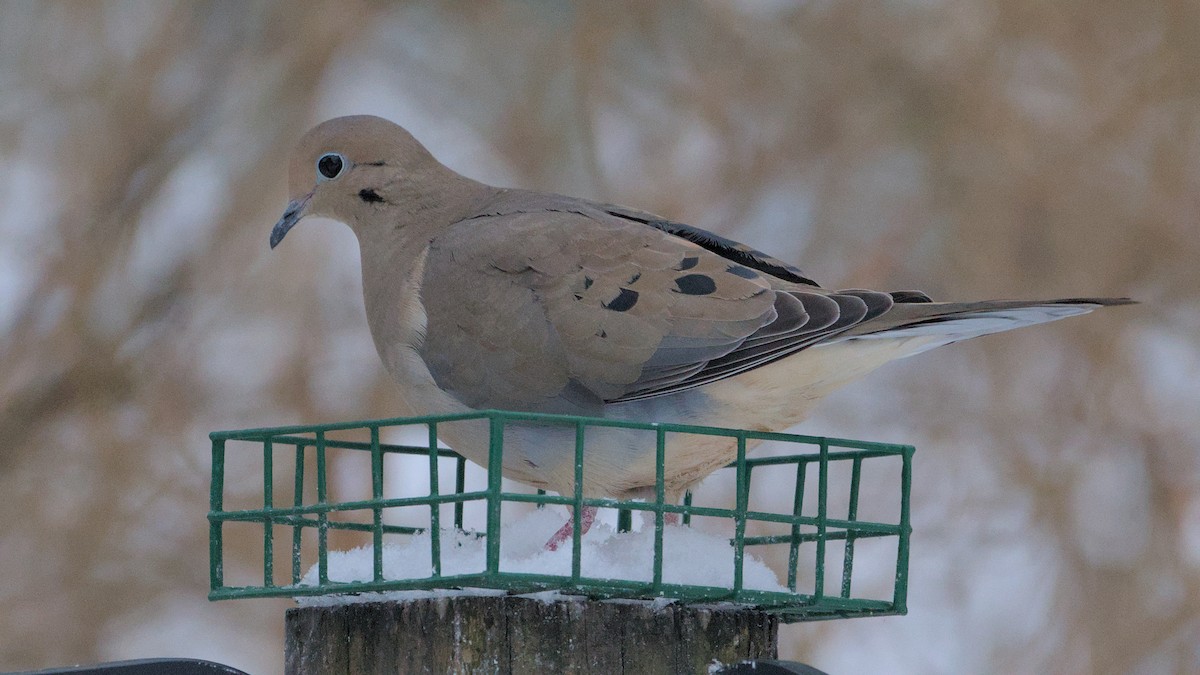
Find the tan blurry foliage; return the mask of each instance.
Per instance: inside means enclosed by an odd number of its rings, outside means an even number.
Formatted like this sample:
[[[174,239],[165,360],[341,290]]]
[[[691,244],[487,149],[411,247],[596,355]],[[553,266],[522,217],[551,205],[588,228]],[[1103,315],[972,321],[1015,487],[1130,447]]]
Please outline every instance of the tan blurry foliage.
[[[1194,670],[1200,630],[1200,387],[1200,222],[1200,9],[1188,2],[929,3],[625,2],[347,3],[7,4],[0,6],[0,153],[11,172],[0,196],[0,560],[0,669],[169,653],[170,625],[206,626],[183,634],[201,654],[262,670],[278,670],[282,604],[256,601],[206,606],[207,430],[388,415],[393,393],[369,349],[348,233],[307,221],[272,255],[265,240],[284,198],[285,153],[308,125],[331,115],[373,111],[406,125],[457,170],[483,179],[622,202],[719,231],[791,260],[826,285],[920,289],[944,299],[1131,294],[1147,304],[943,350],[897,366],[840,396],[809,429],[918,444],[911,617],[788,628],[785,655],[812,658],[817,666],[880,664],[911,672],[1125,672],[1148,665],[1163,672]],[[1007,577],[1024,580],[1027,613],[993,607]],[[1023,553],[994,580],[974,571],[1015,549]],[[885,651],[872,662],[847,644]]]
[[[295,13],[267,5],[210,13],[185,3],[167,8],[64,3],[4,6],[5,91],[12,103],[3,118],[3,154],[33,176],[23,187],[34,192],[22,216],[40,221],[34,232],[18,221],[7,238],[30,286],[5,298],[8,322],[0,350],[3,519],[4,612],[0,660],[8,668],[93,661],[104,656],[112,620],[154,607],[170,589],[202,590],[207,482],[203,435],[216,391],[207,391],[196,348],[218,313],[232,318],[245,311],[224,284],[251,256],[252,219],[268,220],[279,180],[274,170],[282,150],[308,123],[309,90],[341,41],[353,38],[360,24],[348,13]],[[188,217],[191,166],[201,156],[210,157],[220,185],[219,202],[206,207],[207,223]],[[203,231],[198,235],[168,228],[173,218]],[[180,253],[176,237],[193,243]]]

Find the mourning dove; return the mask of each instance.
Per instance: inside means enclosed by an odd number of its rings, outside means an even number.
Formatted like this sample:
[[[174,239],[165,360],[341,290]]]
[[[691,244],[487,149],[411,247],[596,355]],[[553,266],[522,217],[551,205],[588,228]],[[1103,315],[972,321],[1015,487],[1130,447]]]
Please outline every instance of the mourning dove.
[[[824,395],[888,362],[960,340],[1085,313],[1101,306],[1130,303],[1123,298],[1086,298],[1037,301],[933,302],[920,291],[824,290],[794,266],[718,235],[641,211],[554,194],[494,187],[466,178],[440,163],[402,127],[375,116],[351,116],[325,121],[302,137],[289,166],[290,203],[269,237],[273,249],[298,221],[311,214],[344,222],[356,233],[360,247],[365,305],[371,334],[385,366],[398,383],[405,414],[425,416],[497,409],[780,431],[800,423]],[[655,445],[643,433],[615,428],[593,428],[585,436],[584,494],[632,499],[653,494],[656,472]],[[574,490],[574,429],[529,425],[507,430],[502,474],[519,481],[566,495]],[[730,438],[674,435],[665,448],[665,489],[670,501],[737,455]],[[486,423],[442,426],[448,445],[477,464],[487,466],[489,439]],[[553,549],[571,534],[570,520],[547,545]],[[596,510],[580,514],[584,532]]]

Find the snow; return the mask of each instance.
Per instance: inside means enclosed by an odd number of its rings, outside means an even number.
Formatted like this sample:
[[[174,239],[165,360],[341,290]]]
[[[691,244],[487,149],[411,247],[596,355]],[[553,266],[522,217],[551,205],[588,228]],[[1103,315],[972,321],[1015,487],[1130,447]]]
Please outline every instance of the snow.
[[[731,588],[733,583],[733,548],[727,537],[689,527],[665,526],[663,533],[663,583]],[[543,549],[544,543],[566,520],[565,510],[558,508],[534,510],[502,526],[500,572],[560,575],[566,580],[571,574],[572,552],[569,544],[554,552]],[[654,527],[620,534],[609,524],[598,522],[581,541],[581,573],[584,577],[649,582],[653,574]],[[428,579],[432,574],[429,532],[405,538],[402,542],[385,543],[383,551],[383,575],[386,580]],[[462,532],[441,530],[442,576],[482,573],[486,565],[486,539]],[[324,606],[350,603],[451,596],[505,594],[501,590],[467,588],[316,596],[295,598],[300,606]],[[370,545],[347,551],[331,551],[328,556],[328,578],[334,582],[372,581],[373,577],[373,551]],[[771,570],[747,550],[743,560],[743,588],[788,593]],[[318,573],[315,564],[301,579],[300,586],[316,586]],[[555,591],[531,595],[551,602],[559,597]]]

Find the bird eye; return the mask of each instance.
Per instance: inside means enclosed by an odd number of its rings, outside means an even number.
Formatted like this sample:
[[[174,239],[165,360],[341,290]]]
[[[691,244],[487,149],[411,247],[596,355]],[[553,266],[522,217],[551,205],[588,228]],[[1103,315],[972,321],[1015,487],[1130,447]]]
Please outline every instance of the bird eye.
[[[336,178],[342,173],[347,163],[339,153],[326,153],[317,160],[318,181],[329,180]]]

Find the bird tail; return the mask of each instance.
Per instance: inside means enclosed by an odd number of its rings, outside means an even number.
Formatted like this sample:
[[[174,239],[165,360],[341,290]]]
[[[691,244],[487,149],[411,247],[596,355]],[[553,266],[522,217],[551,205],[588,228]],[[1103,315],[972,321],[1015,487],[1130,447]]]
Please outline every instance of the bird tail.
[[[1071,298],[1039,301],[1011,301],[1005,300],[943,303],[918,301],[898,302],[887,312],[874,321],[865,322],[829,340],[826,344],[848,340],[889,338],[926,337],[933,338],[918,351],[923,351],[954,342],[1031,325],[1040,324],[1090,312],[1100,307],[1133,304],[1137,302],[1128,298]]]

